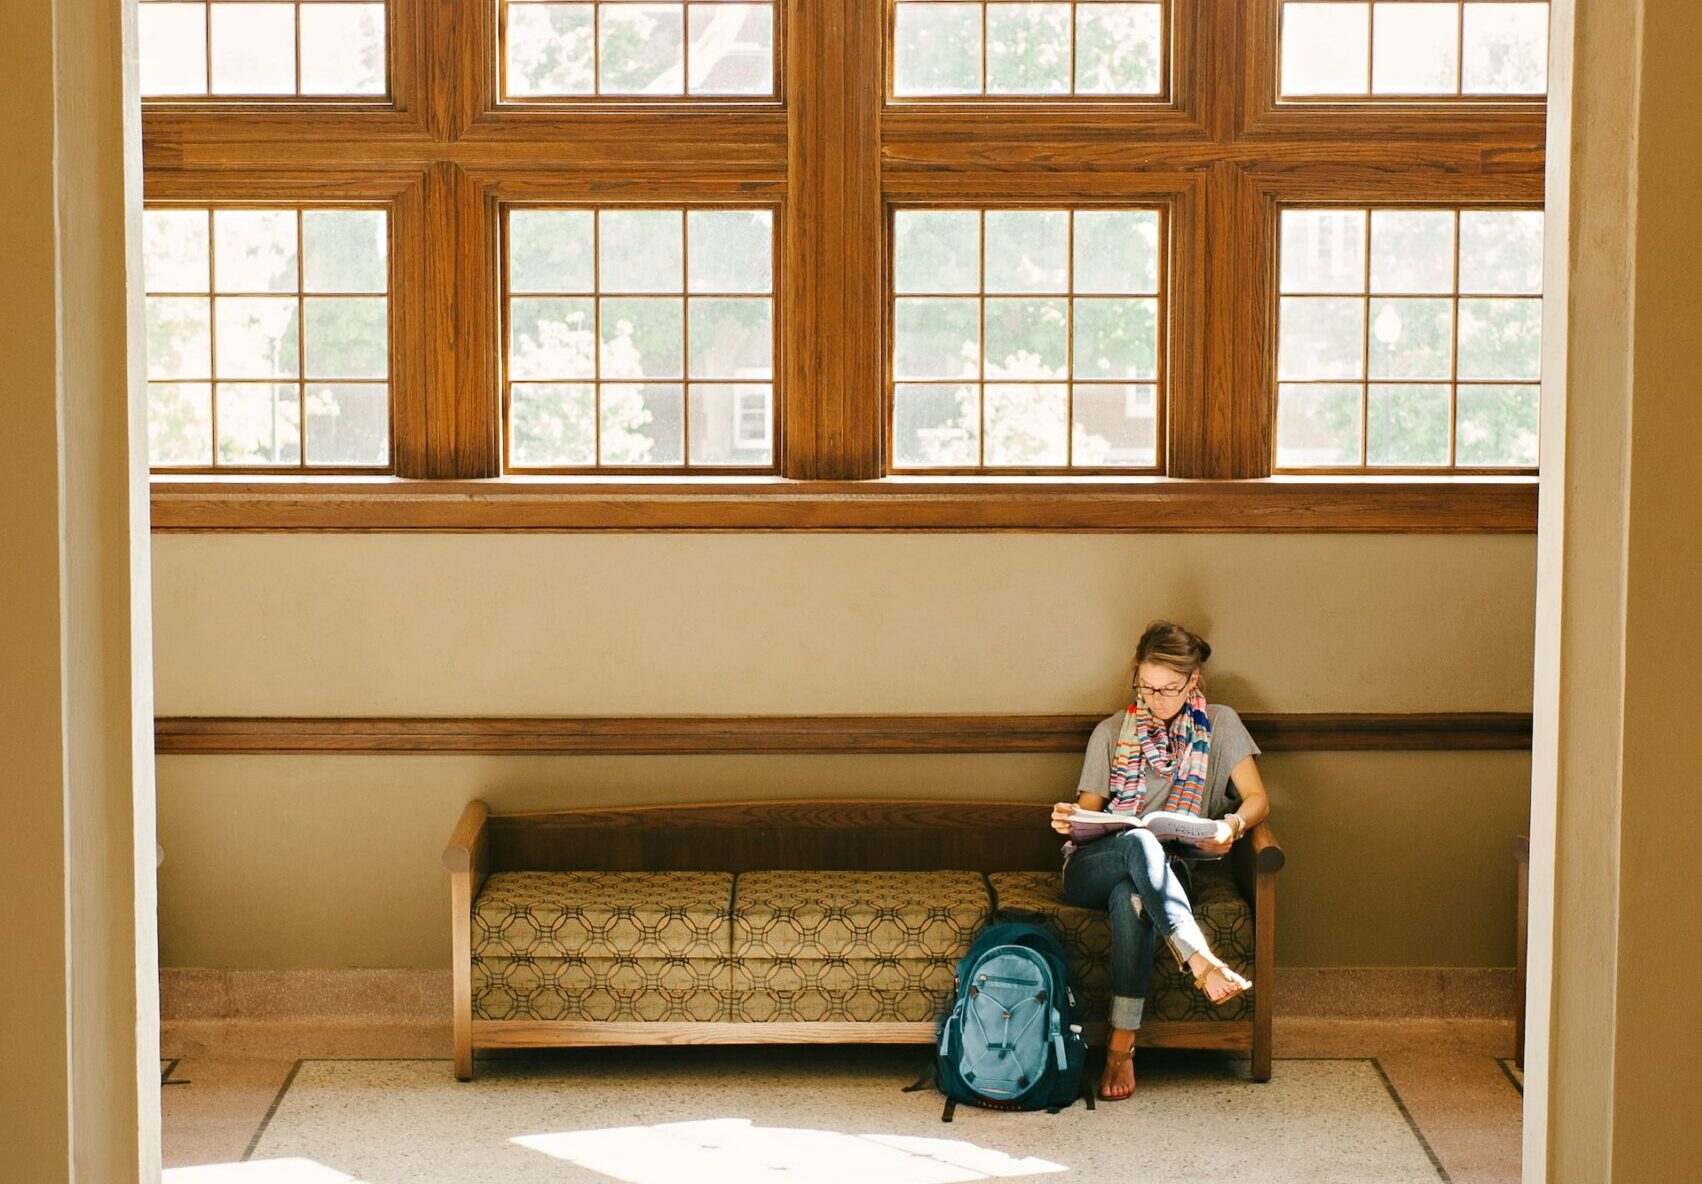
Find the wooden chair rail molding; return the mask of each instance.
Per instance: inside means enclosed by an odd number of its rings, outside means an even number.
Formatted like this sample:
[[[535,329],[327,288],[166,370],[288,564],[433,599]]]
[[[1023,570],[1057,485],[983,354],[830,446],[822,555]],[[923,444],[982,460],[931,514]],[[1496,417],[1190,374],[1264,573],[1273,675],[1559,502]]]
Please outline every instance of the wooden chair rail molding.
[[[908,753],[912,754],[1080,752],[1102,714],[1029,715],[613,716],[507,717],[161,717],[156,720],[156,752],[161,755],[359,753],[511,754],[515,755],[792,754]],[[1532,722],[1529,713],[1245,713],[1243,718],[1265,751],[1523,750],[1530,746]]]
[[[153,532],[545,532],[673,530],[880,531],[1262,532],[1531,533],[1537,528],[1537,484],[1531,477],[1478,478],[1352,477],[1281,477],[1228,481],[1149,477],[1089,480],[888,478],[868,481],[797,481],[780,478],[414,480],[392,478],[311,481],[156,478],[152,490]]]

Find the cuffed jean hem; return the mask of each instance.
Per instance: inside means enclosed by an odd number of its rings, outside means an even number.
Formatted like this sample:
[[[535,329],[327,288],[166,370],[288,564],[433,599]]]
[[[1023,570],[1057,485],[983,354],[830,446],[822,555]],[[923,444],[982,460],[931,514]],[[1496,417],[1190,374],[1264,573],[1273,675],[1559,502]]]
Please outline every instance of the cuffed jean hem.
[[[1110,1027],[1126,1029],[1138,1029],[1141,1023],[1144,1007],[1144,997],[1113,995],[1111,1002],[1109,1016]]]
[[[1167,940],[1175,951],[1181,964],[1186,967],[1188,959],[1197,953],[1205,952],[1209,947],[1203,933],[1196,922],[1191,920],[1186,924],[1179,926],[1176,931],[1168,936]]]

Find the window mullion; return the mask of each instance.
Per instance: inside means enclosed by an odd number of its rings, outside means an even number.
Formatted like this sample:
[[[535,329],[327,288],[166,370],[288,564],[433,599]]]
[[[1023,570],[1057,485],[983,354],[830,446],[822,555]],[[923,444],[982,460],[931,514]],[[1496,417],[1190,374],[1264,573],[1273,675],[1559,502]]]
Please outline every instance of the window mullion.
[[[880,133],[886,6],[873,2],[837,5],[787,0],[785,16],[790,43],[785,62],[788,117],[788,198],[783,225],[778,339],[781,344],[782,438],[779,461],[784,477],[868,480],[882,475],[884,462],[885,279],[883,217],[880,178]]]

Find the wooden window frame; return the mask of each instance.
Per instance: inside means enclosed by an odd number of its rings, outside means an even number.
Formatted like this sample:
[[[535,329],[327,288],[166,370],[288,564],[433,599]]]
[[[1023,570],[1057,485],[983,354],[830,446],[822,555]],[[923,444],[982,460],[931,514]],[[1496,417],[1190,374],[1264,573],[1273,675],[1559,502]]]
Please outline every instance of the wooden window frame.
[[[626,94],[548,95],[511,97],[506,95],[507,64],[504,46],[511,3],[547,3],[551,0],[494,0],[470,15],[477,24],[481,59],[490,63],[492,69],[485,71],[477,83],[475,104],[479,118],[531,109],[566,113],[607,108],[618,110],[630,106],[724,105],[732,109],[769,107],[778,109],[784,105],[784,71],[787,25],[785,0],[746,0],[751,3],[768,3],[774,10],[773,43],[773,92],[767,95],[642,95]],[[689,62],[689,5],[696,3],[714,3],[718,0],[665,0],[682,5],[682,37],[683,51],[682,70]],[[625,4],[630,0],[554,0],[558,3],[584,3],[600,10],[606,3]],[[594,12],[593,39],[593,86],[597,81],[597,16]]]
[[[925,95],[897,96],[895,83],[896,53],[886,54],[884,102],[889,105],[937,105],[959,103],[982,105],[991,103],[1034,104],[1067,104],[1074,108],[1095,107],[1115,108],[1135,104],[1164,107],[1172,104],[1179,56],[1176,52],[1176,40],[1172,33],[1177,7],[1186,5],[1186,0],[1135,0],[1157,4],[1160,10],[1160,85],[1157,93],[1120,95],[1076,94],[1075,89],[1076,40],[1075,35],[1078,6],[1103,0],[1051,0],[1070,4],[1072,48],[1070,92],[1056,95],[1031,95],[1008,93],[969,95]],[[1011,0],[949,0],[958,3],[977,5],[981,11],[982,46],[981,76],[983,89],[986,85],[986,40],[987,12],[990,7]],[[885,0],[886,45],[896,45],[896,18],[901,3],[909,0]]]
[[[1066,210],[1073,217],[1076,212],[1100,209],[1133,209],[1157,211],[1160,225],[1157,271],[1158,339],[1156,376],[1151,379],[1125,379],[1108,385],[1155,386],[1158,393],[1156,459],[1154,466],[1068,469],[1060,466],[988,466],[891,468],[892,475],[915,478],[1032,476],[1074,480],[1132,475],[1164,476],[1167,393],[1177,381],[1170,361],[1197,358],[1200,326],[1192,298],[1196,291],[1190,286],[1184,289],[1189,298],[1178,308],[1174,306],[1171,279],[1177,269],[1175,253],[1179,225],[1190,245],[1197,243],[1198,187],[1173,185],[1162,178],[1151,178],[1151,188],[1143,192],[1124,192],[1098,200],[1055,203],[1030,199],[1022,203],[976,201],[959,195],[940,194],[927,203],[886,202],[884,257],[888,261],[885,310],[888,340],[892,340],[892,319],[898,297],[890,277],[896,212],[908,210],[970,210],[981,213],[1029,209]],[[889,459],[894,453],[896,380],[889,356],[884,375],[883,448]],[[1063,385],[1072,392],[1079,385],[1096,385],[1093,380],[1082,381],[1075,378],[1072,347],[1067,379],[1028,379],[1034,384]],[[985,289],[985,224],[982,220],[981,284],[974,296],[984,305],[988,295]],[[978,389],[982,408],[981,449],[985,448],[985,405],[987,382],[984,375],[973,380]],[[1077,296],[1073,289],[1073,260],[1065,294],[1046,294],[1073,303]],[[1066,412],[1066,440],[1073,432],[1073,415]],[[904,380],[939,385],[945,380]],[[993,293],[994,297],[1023,295],[1019,293]]]
[[[1283,104],[1275,98],[1274,0],[1171,0],[1169,98],[1106,102],[987,99],[921,103],[886,99],[887,1],[832,5],[780,0],[781,97],[774,100],[496,102],[496,4],[389,0],[389,101],[170,102],[143,106],[145,200],[188,204],[385,202],[391,214],[395,474],[381,478],[155,478],[156,530],[1152,530],[1535,531],[1536,483],[1532,477],[1273,478],[1276,212],[1281,204],[1541,204],[1546,104],[1538,102]],[[891,207],[944,201],[1056,207],[1162,198],[1175,203],[1164,476],[924,477],[886,475],[889,280],[885,236]],[[505,202],[657,203],[774,204],[785,227],[774,264],[779,473],[763,480],[737,476],[522,478],[501,474],[500,209]]]
[[[669,190],[661,190],[645,200],[616,205],[580,191],[576,196],[501,202],[498,209],[500,254],[497,266],[500,279],[500,336],[498,352],[502,370],[502,463],[505,476],[574,475],[638,476],[652,474],[686,480],[702,475],[761,477],[772,475],[780,469],[778,424],[770,422],[769,431],[772,459],[767,465],[724,465],[690,464],[691,387],[695,385],[689,373],[689,301],[705,294],[690,291],[689,259],[684,265],[680,295],[686,331],[681,375],[684,463],[677,465],[618,465],[597,463],[592,466],[536,465],[517,470],[509,463],[512,438],[507,429],[512,380],[508,373],[510,300],[508,240],[511,211],[531,209],[577,209],[597,214],[614,210],[658,209],[681,212],[685,224],[691,212],[722,208],[767,210],[771,216],[771,282],[767,297],[775,310],[783,281],[778,247],[784,236],[784,207],[778,200],[758,201],[743,197],[730,198],[720,191],[671,200]],[[771,421],[778,419],[783,343],[777,330],[771,343]],[[602,379],[600,355],[593,384],[599,388],[614,380]],[[599,283],[590,298],[595,302],[603,297]],[[701,385],[730,383],[736,380],[710,379]],[[656,379],[655,384],[671,384],[672,379]],[[600,267],[600,257],[594,255],[593,268]],[[593,348],[601,352],[600,334]],[[762,293],[724,294],[758,296]],[[601,424],[596,429],[600,444]]]
[[[306,392],[311,383],[340,381],[307,378],[305,364],[299,365],[296,378],[252,379],[221,379],[218,373],[215,336],[211,349],[209,388],[212,462],[206,465],[164,465],[153,470],[161,480],[194,476],[249,476],[272,475],[300,479],[342,476],[383,476],[395,473],[396,441],[394,429],[390,430],[386,462],[366,465],[310,464],[307,460],[306,435],[307,427]],[[218,464],[218,387],[236,383],[269,383],[295,385],[300,394],[301,461],[295,464]],[[306,264],[302,214],[320,209],[341,210],[358,209],[386,214],[386,284],[393,284],[396,261],[395,194],[387,192],[380,196],[364,198],[347,195],[336,201],[223,200],[215,203],[194,200],[174,201],[149,198],[147,210],[206,210],[211,215],[230,210],[282,210],[295,214],[297,234],[297,285],[294,291],[266,295],[293,296],[298,307],[297,336],[299,357],[306,346],[305,300],[316,297],[336,297],[342,294],[308,292],[301,277]],[[388,348],[397,336],[398,318],[395,302],[386,290],[386,339],[388,363],[393,367],[400,351]],[[385,377],[389,422],[393,426],[398,416],[397,383],[388,369]],[[209,276],[209,315],[216,327],[216,301],[222,294]],[[189,378],[149,379],[147,384],[198,383],[203,380]],[[216,243],[210,232],[208,257],[216,275]],[[348,383],[375,383],[380,380],[354,379]],[[371,298],[374,293],[357,293],[358,298]],[[209,216],[209,232],[215,221]]]
[[[1464,5],[1482,0],[1432,0],[1436,3],[1453,3],[1461,6],[1461,21],[1456,33],[1458,76],[1454,93],[1422,93],[1307,95],[1285,97],[1281,95],[1281,42],[1282,9],[1285,3],[1339,3],[1344,5],[1363,3],[1372,5],[1367,32],[1368,42],[1367,51],[1368,87],[1374,85],[1376,0],[1256,0],[1249,8],[1263,6],[1273,53],[1270,63],[1270,99],[1274,105],[1291,107],[1314,106],[1334,107],[1405,106],[1458,108],[1463,105],[1546,108],[1546,97],[1527,94],[1504,95],[1467,93],[1463,90],[1465,62]],[[1500,0],[1509,2],[1547,5],[1552,14],[1552,0]]]
[[[1369,391],[1379,381],[1370,375],[1370,339],[1373,333],[1368,310],[1373,300],[1411,298],[1445,300],[1451,303],[1450,344],[1452,355],[1450,376],[1433,380],[1398,379],[1384,380],[1385,385],[1443,385],[1449,389],[1449,461],[1440,465],[1371,465],[1367,458],[1356,465],[1273,466],[1275,472],[1287,476],[1378,474],[1396,476],[1429,473],[1440,477],[1483,476],[1537,477],[1538,466],[1461,466],[1457,460],[1457,418],[1460,388],[1485,385],[1514,386],[1541,385],[1524,379],[1460,379],[1458,372],[1459,330],[1459,306],[1462,299],[1501,298],[1541,301],[1541,293],[1462,294],[1459,287],[1461,214],[1489,209],[1530,212],[1541,207],[1504,203],[1498,206],[1455,202],[1411,202],[1399,201],[1346,205],[1312,202],[1282,202],[1277,212],[1280,239],[1280,217],[1284,210],[1320,209],[1365,212],[1366,220],[1363,292],[1338,294],[1363,301],[1368,313],[1363,330],[1362,378],[1354,379],[1306,379],[1286,380],[1295,385],[1342,383],[1361,386],[1362,412],[1359,443],[1361,457],[1369,457]],[[1429,210],[1453,214],[1454,251],[1451,291],[1432,293],[1378,293],[1371,288],[1373,214],[1380,210]],[[1280,278],[1271,295],[1273,324],[1280,316],[1281,299],[1292,294],[1281,292]],[[1274,377],[1277,389],[1285,381]],[[1301,293],[1305,296],[1327,295],[1319,293]],[[1273,393],[1273,417],[1277,397]]]

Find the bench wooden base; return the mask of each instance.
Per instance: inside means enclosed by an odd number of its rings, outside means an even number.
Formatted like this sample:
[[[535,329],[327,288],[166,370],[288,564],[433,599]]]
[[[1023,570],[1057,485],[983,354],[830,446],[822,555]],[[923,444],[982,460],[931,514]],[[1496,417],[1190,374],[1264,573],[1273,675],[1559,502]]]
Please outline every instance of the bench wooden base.
[[[764,1044],[932,1044],[936,1031],[934,1022],[850,1022],[846,1021],[764,1022],[503,1021],[472,1020],[470,1049],[464,1065],[457,1057],[457,1079],[472,1079],[471,1050],[634,1046]],[[1149,1022],[1139,1030],[1138,1046],[1238,1051],[1253,1051],[1255,1030],[1254,1021]],[[1091,1045],[1103,1041],[1106,1024],[1084,1024],[1084,1036]]]

